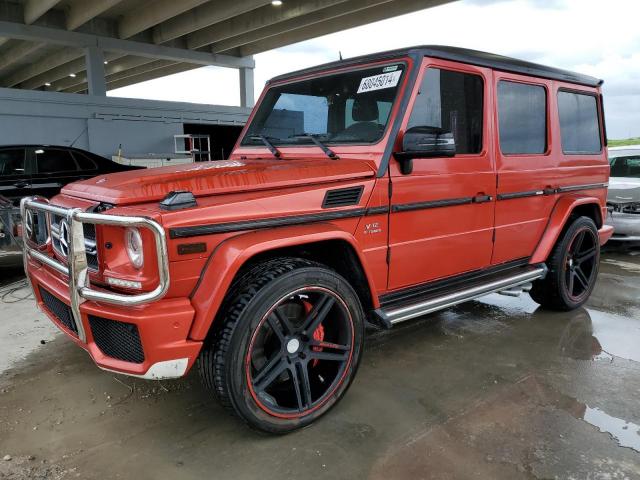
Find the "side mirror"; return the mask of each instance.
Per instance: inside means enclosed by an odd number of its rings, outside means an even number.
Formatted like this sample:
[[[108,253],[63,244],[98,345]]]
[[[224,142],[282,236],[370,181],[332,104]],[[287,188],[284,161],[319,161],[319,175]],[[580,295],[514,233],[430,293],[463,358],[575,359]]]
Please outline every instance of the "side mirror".
[[[395,152],[395,157],[400,161],[402,174],[407,174],[411,173],[413,166],[411,161],[415,158],[451,157],[455,156],[456,152],[455,140],[452,132],[447,131],[437,127],[421,126],[417,126],[409,129],[404,133],[402,144],[402,152]]]

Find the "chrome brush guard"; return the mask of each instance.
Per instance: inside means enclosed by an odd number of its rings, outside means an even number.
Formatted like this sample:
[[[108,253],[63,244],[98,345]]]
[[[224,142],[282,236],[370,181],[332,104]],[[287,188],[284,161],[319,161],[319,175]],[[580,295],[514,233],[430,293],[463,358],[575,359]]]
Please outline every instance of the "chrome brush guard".
[[[80,305],[86,300],[94,301],[123,306],[134,306],[152,302],[164,297],[169,287],[169,268],[167,244],[164,229],[156,222],[147,218],[90,213],[78,208],[66,208],[50,204],[48,200],[40,197],[26,197],[21,200],[22,233],[23,237],[23,256],[25,272],[29,281],[28,267],[29,257],[68,277],[69,293],[71,303],[70,308],[78,329],[78,335],[81,341],[86,342],[86,334],[81,320]],[[159,276],[158,285],[151,291],[138,294],[120,294],[92,289],[89,279],[83,227],[84,223],[113,226],[146,228],[151,231],[154,237]],[[67,265],[46,254],[51,242],[50,215],[56,215],[66,219],[69,229]],[[45,241],[39,244],[33,241],[36,236],[36,227],[34,218],[45,218],[44,225],[47,235],[40,235]]]

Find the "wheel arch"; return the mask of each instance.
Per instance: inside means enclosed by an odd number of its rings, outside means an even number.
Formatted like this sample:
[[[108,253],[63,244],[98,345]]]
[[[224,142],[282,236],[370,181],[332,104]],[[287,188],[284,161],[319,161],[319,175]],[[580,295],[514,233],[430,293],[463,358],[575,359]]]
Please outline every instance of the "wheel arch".
[[[558,200],[550,216],[547,226],[539,243],[529,263],[540,263],[545,262],[561,234],[574,218],[585,216],[592,219],[598,229],[602,228],[604,224],[603,218],[603,209],[600,199],[596,197],[571,195],[562,197]]]
[[[209,332],[219,309],[234,279],[244,271],[259,262],[281,256],[306,258],[325,264],[346,278],[358,295],[365,311],[371,311],[379,306],[378,298],[369,269],[357,241],[352,235],[329,224],[316,224],[312,226],[301,226],[249,232],[226,238],[212,253],[203,270],[199,281],[191,295],[191,301],[195,310],[195,317],[190,333],[190,338],[203,341]]]

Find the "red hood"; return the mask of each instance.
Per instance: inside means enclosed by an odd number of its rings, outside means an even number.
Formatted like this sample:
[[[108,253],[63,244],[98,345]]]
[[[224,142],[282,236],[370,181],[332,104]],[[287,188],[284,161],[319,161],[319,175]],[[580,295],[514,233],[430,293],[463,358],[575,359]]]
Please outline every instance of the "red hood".
[[[162,200],[170,191],[189,190],[196,196],[214,195],[219,194],[306,185],[374,176],[375,170],[372,163],[362,160],[345,159],[335,160],[314,158],[297,160],[234,160],[207,162],[115,173],[69,184],[62,190],[63,194],[101,202],[119,205],[127,205]]]

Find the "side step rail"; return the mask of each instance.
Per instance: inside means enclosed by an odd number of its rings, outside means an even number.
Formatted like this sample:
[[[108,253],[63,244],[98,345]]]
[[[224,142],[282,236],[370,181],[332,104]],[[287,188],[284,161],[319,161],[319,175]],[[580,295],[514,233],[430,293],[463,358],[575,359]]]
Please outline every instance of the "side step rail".
[[[382,322],[389,328],[396,324],[409,320],[468,301],[493,293],[513,289],[544,277],[548,268],[544,265],[530,268],[523,272],[516,273],[478,285],[448,293],[411,304],[377,309],[375,312]]]

